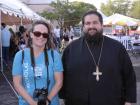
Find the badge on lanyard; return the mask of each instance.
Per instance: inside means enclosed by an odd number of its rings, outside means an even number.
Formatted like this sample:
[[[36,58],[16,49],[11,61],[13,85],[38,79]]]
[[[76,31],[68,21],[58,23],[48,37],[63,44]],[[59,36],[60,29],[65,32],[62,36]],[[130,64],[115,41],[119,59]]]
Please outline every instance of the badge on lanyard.
[[[43,71],[42,68],[37,66],[38,67],[35,67],[34,71],[35,69],[35,76],[37,77],[41,77],[43,75]]]

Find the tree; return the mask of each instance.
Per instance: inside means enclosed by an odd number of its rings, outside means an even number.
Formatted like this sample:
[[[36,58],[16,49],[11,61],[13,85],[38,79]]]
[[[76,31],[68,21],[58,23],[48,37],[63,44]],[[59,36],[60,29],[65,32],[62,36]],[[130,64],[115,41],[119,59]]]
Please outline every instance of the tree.
[[[82,2],[72,2],[71,4],[73,9],[76,11],[72,14],[70,15],[72,16],[71,19],[75,20],[74,23],[77,24],[80,22],[81,18],[86,11],[91,10],[96,10],[96,7],[90,4]]]
[[[73,2],[63,1],[57,0],[57,2],[53,2],[49,5],[55,8],[55,11],[51,13],[49,13],[46,11],[44,11],[41,15],[47,19],[52,20],[57,20],[59,25],[62,27],[62,26],[66,26],[66,27],[71,25],[73,26],[79,23],[83,14],[86,11],[90,9],[96,10],[96,8],[92,5],[87,3],[79,2]]]
[[[101,10],[105,15],[109,16],[115,13],[123,14],[124,15],[128,15],[128,14],[130,10],[131,5],[131,1],[129,0],[113,0],[115,1],[109,0],[106,4],[102,3],[101,6]]]
[[[140,19],[140,1],[138,0],[136,2],[135,0],[132,4],[132,7],[130,11],[130,16],[134,18]]]
[[[110,0],[107,2],[107,4],[102,3],[101,6],[101,11],[107,16],[109,16],[113,14],[114,13],[113,2]]]
[[[40,14],[45,18],[50,20],[51,22],[53,19],[57,19],[57,15],[51,12],[44,11],[44,12]]]

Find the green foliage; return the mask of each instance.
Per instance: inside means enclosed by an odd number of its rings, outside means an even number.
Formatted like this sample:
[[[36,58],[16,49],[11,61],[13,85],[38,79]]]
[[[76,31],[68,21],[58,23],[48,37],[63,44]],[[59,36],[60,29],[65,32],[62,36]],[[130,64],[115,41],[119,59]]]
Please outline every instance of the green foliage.
[[[109,16],[113,14],[114,13],[113,2],[110,0],[107,2],[107,4],[102,3],[101,6],[101,11],[107,16]]]
[[[128,15],[129,11],[130,11],[131,1],[129,0],[112,0],[114,1],[110,0],[105,4],[102,3],[101,6],[101,12],[102,10],[104,14],[105,12],[105,15],[109,16],[115,13],[123,14],[124,15]]]
[[[53,2],[49,5],[55,8],[55,11],[50,13],[49,13],[46,11],[44,11],[41,15],[47,19],[52,20],[57,20],[60,26],[66,26],[66,27],[71,25],[73,26],[79,23],[83,14],[87,11],[91,9],[93,10],[97,10],[96,9],[93,5],[87,3],[79,2],[70,2],[68,3],[67,1],[63,1],[57,0],[57,3]]]
[[[134,1],[132,5],[132,7],[130,11],[130,16],[134,18],[140,19],[140,0],[136,0],[138,1]]]
[[[57,15],[51,12],[44,11],[44,12],[40,14],[47,19],[54,20],[52,19],[57,19],[58,18]]]
[[[125,15],[135,18],[140,19],[140,0],[134,0],[136,1],[128,0],[110,0],[105,4],[102,3],[101,6],[101,11],[107,16],[109,16],[115,13],[119,13]]]

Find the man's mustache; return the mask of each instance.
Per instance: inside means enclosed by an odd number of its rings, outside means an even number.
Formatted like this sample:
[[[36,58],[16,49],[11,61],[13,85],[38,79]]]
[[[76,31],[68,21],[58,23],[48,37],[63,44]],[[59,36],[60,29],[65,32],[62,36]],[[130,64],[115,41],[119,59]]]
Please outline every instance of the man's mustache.
[[[89,28],[88,31],[93,30],[97,31],[97,29],[95,28]]]

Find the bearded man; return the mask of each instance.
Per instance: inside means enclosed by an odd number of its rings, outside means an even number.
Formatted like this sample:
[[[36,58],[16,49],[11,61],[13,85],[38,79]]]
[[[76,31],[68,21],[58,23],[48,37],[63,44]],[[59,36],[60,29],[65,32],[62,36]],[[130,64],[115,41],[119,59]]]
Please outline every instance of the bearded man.
[[[96,11],[89,11],[83,15],[82,20],[82,25],[83,36],[82,36],[78,39],[74,41],[69,45],[67,47],[64,51],[62,58],[64,70],[64,85],[62,89],[63,94],[65,99],[65,105],[131,105],[131,104],[136,102],[136,78],[135,73],[133,69],[131,61],[123,45],[117,41],[109,38],[103,35],[103,19],[101,15],[101,14]]]

